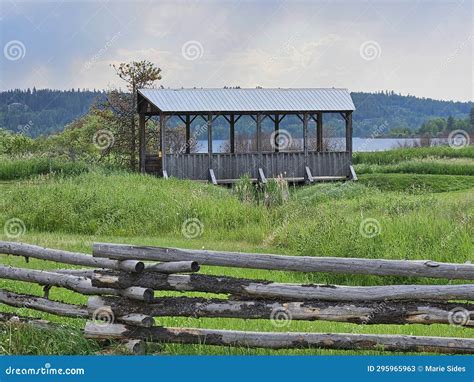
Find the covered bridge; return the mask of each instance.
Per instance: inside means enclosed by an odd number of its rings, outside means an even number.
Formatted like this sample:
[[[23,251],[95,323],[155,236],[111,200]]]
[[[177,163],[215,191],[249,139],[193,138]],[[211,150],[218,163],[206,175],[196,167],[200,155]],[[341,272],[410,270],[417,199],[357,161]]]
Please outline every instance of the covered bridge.
[[[165,177],[171,176],[179,178],[210,181],[214,183],[231,183],[248,173],[254,180],[266,182],[266,178],[282,176],[292,182],[306,181],[346,179],[356,177],[351,165],[352,153],[352,113],[355,109],[348,89],[328,88],[294,89],[238,89],[142,89],[138,91],[137,107],[139,115],[140,149],[140,167],[142,172],[152,173]],[[345,122],[345,149],[341,151],[330,151],[323,144],[324,131],[323,122],[325,113],[339,113]],[[301,122],[303,131],[301,148],[297,150],[287,150],[281,147],[280,125],[283,119],[290,115],[296,115]],[[255,122],[256,129],[254,149],[249,152],[236,152],[236,124],[240,117],[245,115],[250,116]],[[168,119],[173,116],[179,117],[185,127],[186,143],[184,149],[172,152],[167,145],[166,129]],[[229,130],[229,143],[227,152],[216,152],[213,148],[213,124],[220,115],[227,121]],[[207,134],[207,152],[199,153],[190,151],[191,123],[197,118],[203,118],[204,129]],[[153,152],[147,152],[145,125],[148,118],[159,115],[160,137],[160,147]],[[262,123],[267,117],[273,124],[272,145],[262,145]],[[312,121],[316,122],[315,137],[308,137],[308,124]],[[315,138],[316,145],[310,147],[309,140]]]

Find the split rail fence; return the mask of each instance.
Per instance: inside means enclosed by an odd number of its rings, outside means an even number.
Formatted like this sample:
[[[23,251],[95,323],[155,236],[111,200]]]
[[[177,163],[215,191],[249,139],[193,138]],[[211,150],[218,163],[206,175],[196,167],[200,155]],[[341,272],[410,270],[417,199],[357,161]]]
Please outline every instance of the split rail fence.
[[[86,338],[120,340],[133,352],[143,352],[147,342],[197,344],[281,349],[286,348],[308,348],[448,353],[453,354],[474,354],[474,338],[460,338],[349,333],[281,332],[259,332],[156,326],[155,317],[214,317],[248,319],[271,319],[280,327],[283,320],[328,321],[355,323],[360,325],[383,324],[449,324],[474,329],[474,284],[353,286],[279,283],[275,282],[198,273],[201,265],[306,272],[329,272],[336,273],[437,278],[455,280],[474,280],[474,265],[423,261],[291,256],[136,246],[118,244],[98,243],[93,245],[93,256],[14,242],[0,242],[0,254],[20,256],[86,267],[88,269],[69,269],[41,270],[0,265],[0,278],[41,284],[45,293],[43,297],[17,293],[0,288],[0,303],[15,307],[24,307],[61,316],[87,319],[84,330]],[[81,306],[52,300],[48,297],[51,287],[60,287],[89,296],[87,305]],[[228,296],[206,298],[189,296],[185,292],[204,292]],[[178,291],[184,294],[179,297],[157,297],[155,291]],[[12,318],[10,314],[0,314],[0,320]]]

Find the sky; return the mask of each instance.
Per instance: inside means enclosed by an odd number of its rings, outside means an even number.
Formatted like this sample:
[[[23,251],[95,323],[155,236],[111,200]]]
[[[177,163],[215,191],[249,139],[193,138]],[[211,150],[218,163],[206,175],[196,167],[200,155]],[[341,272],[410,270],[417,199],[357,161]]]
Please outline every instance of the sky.
[[[268,1],[240,1],[236,0],[206,1],[41,1],[0,0],[0,43],[3,53],[0,57],[0,91],[15,88],[43,88],[68,89],[74,88],[107,89],[125,86],[111,68],[111,64],[139,60],[149,60],[162,69],[162,80],[156,84],[172,88],[241,86],[246,87],[342,87],[354,91],[392,90],[398,93],[445,100],[473,101],[474,23],[473,0],[437,1]]]

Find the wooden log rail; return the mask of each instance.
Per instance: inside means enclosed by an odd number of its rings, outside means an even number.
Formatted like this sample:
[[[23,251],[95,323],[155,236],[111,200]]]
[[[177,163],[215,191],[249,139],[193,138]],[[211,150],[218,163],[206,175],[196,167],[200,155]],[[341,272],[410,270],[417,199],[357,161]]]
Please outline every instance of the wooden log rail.
[[[25,294],[20,294],[6,290],[0,289],[0,303],[13,307],[33,309],[39,311],[65,317],[80,318],[87,318],[91,317],[97,320],[103,320],[111,323],[116,322],[145,327],[150,327],[154,325],[154,320],[152,316],[140,313],[131,313],[119,314],[107,309],[104,305],[97,307],[89,312],[87,306],[71,304],[55,301],[37,296]],[[126,299],[130,302],[134,301]]]
[[[68,264],[99,268],[103,268],[133,272],[141,272],[145,267],[144,262],[133,260],[124,260],[120,261],[107,259],[95,258],[89,255],[83,253],[71,252],[61,250],[46,248],[34,245],[21,243],[0,241],[0,253],[11,255],[22,256],[26,258],[32,258]]]
[[[151,289],[133,286],[126,288],[115,289],[111,288],[98,288],[93,286],[90,279],[78,276],[31,269],[17,268],[0,265],[0,278],[12,280],[37,283],[44,286],[52,286],[61,287],[79,293],[86,295],[92,295],[96,294],[103,295],[116,295],[146,301],[151,301],[155,293]]]
[[[400,276],[454,279],[474,280],[474,264],[467,264],[445,263],[428,260],[396,260],[326,257],[293,256],[232,252],[184,249],[160,247],[140,246],[104,243],[94,243],[93,248],[93,256],[119,260],[127,259],[157,261],[169,262],[174,261],[196,261],[201,265],[224,266],[231,267],[304,272],[322,272],[356,274],[367,274],[383,276]]]
[[[173,328],[159,327],[143,328],[118,324],[99,326],[92,322],[87,322],[84,331],[86,337],[96,339],[120,339],[133,338],[162,343],[200,344],[222,346],[234,346],[251,348],[288,349],[304,349],[313,348],[347,350],[378,350],[402,352],[428,352],[454,354],[474,354],[474,339],[439,337],[426,337],[393,335],[361,334],[312,333],[290,332],[259,332],[224,330],[193,328]]]
[[[248,301],[183,297],[161,297],[153,299],[149,304],[110,296],[94,296],[89,298],[87,308],[91,313],[104,306],[109,307],[116,317],[134,313],[141,313],[149,316],[158,317],[168,316],[173,317],[212,317],[254,319],[293,320],[305,320],[309,321],[318,320],[353,323],[366,325],[377,324],[452,324],[454,312],[465,312],[460,325],[474,328],[474,305],[470,304],[426,302],[346,302],[345,303],[321,301],[293,302],[283,302],[267,300]]]
[[[183,275],[169,275],[149,273],[145,271],[139,274],[110,271],[96,271],[92,279],[92,286],[103,288],[116,288],[123,289],[134,285],[155,290],[192,291],[229,294],[260,299],[277,299],[291,301],[314,300],[337,301],[382,301],[409,300],[413,301],[420,300],[474,300],[474,284],[452,285],[398,285],[376,286],[347,286],[304,284],[292,284],[269,282],[269,281],[197,274]]]
[[[54,301],[44,298],[36,296],[24,294],[20,294],[6,290],[0,289],[0,303],[2,303],[9,306],[21,308],[27,308],[61,316],[79,318],[85,318],[90,317],[86,306],[77,305]]]
[[[195,261],[178,261],[176,262],[169,262],[146,265],[145,269],[150,272],[154,272],[168,274],[185,273],[189,273],[198,272],[200,269],[200,265]]]
[[[149,271],[168,274],[175,273],[181,273],[198,272],[200,267],[197,261],[185,261],[169,262],[154,264],[145,264],[141,261],[125,259],[119,260],[114,260],[94,257],[84,253],[72,252],[62,250],[46,248],[34,245],[12,242],[0,241],[0,254],[12,255],[25,257],[26,259],[33,258],[50,261],[96,268],[100,268],[130,272],[142,272],[145,268]],[[68,270],[62,270],[65,274]],[[71,269],[70,273],[73,273]]]

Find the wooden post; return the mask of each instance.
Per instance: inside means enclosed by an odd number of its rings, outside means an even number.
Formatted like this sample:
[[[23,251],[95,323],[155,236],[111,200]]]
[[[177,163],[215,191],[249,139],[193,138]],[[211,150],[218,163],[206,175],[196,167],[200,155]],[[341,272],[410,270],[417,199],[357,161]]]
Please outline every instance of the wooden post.
[[[257,114],[256,117],[256,121],[257,139],[257,151],[260,155],[262,151],[262,146],[261,127],[261,114]]]
[[[279,143],[278,134],[279,130],[280,118],[279,114],[275,114],[274,125],[274,141],[273,143],[275,148],[274,150],[275,152],[279,152]]]
[[[235,116],[236,115],[232,114],[230,116],[230,151],[231,153],[235,153]]]
[[[188,154],[190,153],[190,139],[191,135],[190,132],[191,128],[191,124],[190,115],[186,115],[185,124],[185,131],[186,129],[185,136],[185,153]]]
[[[211,169],[212,169],[212,153],[213,149],[212,144],[212,113],[208,113],[207,127],[208,143],[208,168]]]
[[[303,120],[303,145],[305,161],[305,166],[308,166],[308,123],[309,117],[308,113],[304,113]]]
[[[352,112],[346,112],[345,118],[346,132],[346,151],[350,154],[351,160],[352,162]]]
[[[139,154],[140,166],[140,171],[141,173],[145,173],[146,150],[146,143],[145,124],[146,126],[145,116],[142,112],[139,115],[139,142],[140,150]]]
[[[160,113],[160,146],[161,154],[162,168],[162,172],[163,174],[167,174],[166,160],[166,139],[165,135],[166,127],[166,116],[162,113]]]
[[[323,150],[323,116],[322,112],[317,112],[317,150],[318,152],[322,152]]]

